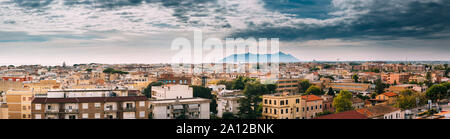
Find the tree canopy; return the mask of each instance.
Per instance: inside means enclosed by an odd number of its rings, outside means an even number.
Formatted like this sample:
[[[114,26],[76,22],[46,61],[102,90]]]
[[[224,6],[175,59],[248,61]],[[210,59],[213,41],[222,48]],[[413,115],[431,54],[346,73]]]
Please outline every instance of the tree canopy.
[[[352,93],[351,93],[348,91],[341,90],[339,94],[334,98],[333,103],[333,104],[336,109],[337,114],[339,112],[341,112],[351,110],[353,109],[352,104],[352,100],[351,102],[352,97]]]
[[[306,90],[305,94],[322,95],[325,93],[320,89],[320,88],[314,85],[313,85],[311,86]]]
[[[305,80],[307,79],[300,81],[300,83],[298,85],[298,90],[300,94],[306,93],[307,90],[311,85],[309,81],[310,80]]]

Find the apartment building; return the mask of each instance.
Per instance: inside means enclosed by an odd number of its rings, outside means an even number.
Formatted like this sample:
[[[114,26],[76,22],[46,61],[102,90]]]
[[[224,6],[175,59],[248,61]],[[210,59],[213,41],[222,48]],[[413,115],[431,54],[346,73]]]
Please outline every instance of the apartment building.
[[[382,81],[383,81],[389,84],[402,84],[408,82],[409,82],[409,80],[410,74],[406,73],[383,73],[382,75],[381,73]]]
[[[276,91],[279,93],[289,92],[293,93],[294,92],[298,89],[298,83],[302,80],[300,79],[280,79],[275,83],[277,83],[277,87]]]
[[[21,82],[12,81],[6,80],[0,80],[0,92],[7,92],[9,90],[19,89],[23,89],[24,87],[23,83]]]
[[[6,103],[8,107],[8,115],[9,119],[31,119],[31,102],[33,98],[33,94],[31,90],[10,90],[6,92]]]
[[[149,103],[150,107],[149,108],[151,112],[150,114],[153,119],[209,119],[210,117],[210,101],[209,99],[199,98],[184,98],[182,99],[174,99],[154,100],[150,100]]]
[[[48,90],[55,89],[59,89],[61,88],[61,84],[55,80],[41,80],[43,81],[35,82],[24,82],[24,88],[29,89],[33,91],[33,93],[38,94],[43,94],[47,93]]]
[[[317,114],[323,112],[323,100],[321,97],[313,95],[303,95],[302,97],[301,95],[302,117],[304,119],[310,119],[315,117],[316,115]]]
[[[238,114],[239,110],[240,102],[239,104],[239,99],[246,97],[241,94],[221,94],[217,96],[217,115],[218,117],[222,117],[223,113],[226,112],[230,112],[234,114]]]
[[[302,118],[302,114],[301,107],[302,109],[301,100],[301,95],[289,94],[284,93],[286,94],[277,93],[279,94],[263,95],[262,103],[263,107],[262,117],[265,119],[298,119]]]
[[[386,105],[375,105],[377,106],[367,107],[369,108],[356,109],[356,111],[372,119],[405,119],[405,113],[399,108],[394,107]]]
[[[35,119],[148,119],[148,113],[149,115],[148,106],[148,102],[146,96],[119,96],[117,97],[80,97],[58,98],[35,98],[32,102],[32,118]]]
[[[1,103],[0,101],[0,119],[9,119],[8,112],[9,114],[8,109],[9,111],[8,106],[6,103]]]
[[[188,86],[189,85],[164,85],[160,86],[153,86],[152,89],[152,98],[161,99],[168,99],[185,98],[192,98],[193,96],[193,88]]]

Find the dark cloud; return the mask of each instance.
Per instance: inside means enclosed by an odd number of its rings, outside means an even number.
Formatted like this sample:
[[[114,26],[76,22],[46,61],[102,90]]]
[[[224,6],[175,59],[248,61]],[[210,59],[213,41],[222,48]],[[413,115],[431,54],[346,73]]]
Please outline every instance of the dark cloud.
[[[443,35],[435,36],[433,34],[445,32],[450,30],[450,0],[442,0],[442,2],[424,2],[416,1],[405,4],[403,8],[394,7],[395,5],[384,0],[376,0],[372,5],[366,8],[369,12],[359,17],[350,23],[344,22],[326,26],[322,26],[306,24],[298,24],[297,27],[256,27],[236,32],[229,37],[275,37],[284,40],[290,40],[305,39],[303,40],[314,39],[341,38],[343,39],[356,38],[370,38],[393,39],[400,37],[409,37],[427,39],[438,39],[448,35]]]
[[[325,19],[330,17],[329,12],[332,11],[331,6],[331,0],[263,0],[265,4],[264,7],[267,9],[281,12],[282,13],[295,15],[296,17],[305,18]]]
[[[22,7],[31,8],[41,8],[47,6],[54,1],[52,0],[13,0],[11,1]]]

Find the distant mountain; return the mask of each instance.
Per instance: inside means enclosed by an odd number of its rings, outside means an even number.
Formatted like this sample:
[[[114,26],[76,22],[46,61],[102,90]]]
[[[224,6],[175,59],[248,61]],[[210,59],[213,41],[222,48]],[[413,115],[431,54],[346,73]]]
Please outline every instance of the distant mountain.
[[[279,56],[279,62],[284,63],[301,62],[297,58],[289,54],[286,54],[282,52],[278,52],[280,53],[268,54],[259,54],[259,59],[257,54],[248,53],[242,54],[234,54],[227,57],[221,60],[221,62],[230,63],[256,63],[259,61],[259,63],[272,62],[271,60],[270,62],[271,57],[275,57]]]

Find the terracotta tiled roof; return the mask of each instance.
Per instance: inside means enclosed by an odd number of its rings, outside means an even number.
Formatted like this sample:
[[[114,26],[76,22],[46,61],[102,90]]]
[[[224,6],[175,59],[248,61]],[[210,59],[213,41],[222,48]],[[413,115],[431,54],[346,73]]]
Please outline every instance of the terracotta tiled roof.
[[[366,114],[363,112],[367,112],[368,117],[375,117],[379,116],[396,111],[400,110],[400,108],[398,108],[386,105],[377,105],[370,107],[366,108],[362,108],[367,110],[364,110],[358,109],[357,111],[361,113],[362,114]],[[371,113],[368,113],[369,112]]]
[[[68,98],[34,98],[32,102],[33,103],[77,103],[96,102],[112,102],[131,101],[144,101],[148,99],[144,96],[122,96],[120,97],[86,97]]]
[[[308,101],[323,100],[322,98],[315,95],[304,95],[302,96],[301,97],[301,98]]]
[[[393,92],[385,92],[387,93],[383,93],[383,95],[391,97],[396,96],[398,96],[398,94]]]
[[[354,110],[348,110],[350,111],[341,112],[339,113],[326,115],[314,118],[315,119],[368,119],[368,116],[366,116]]]

